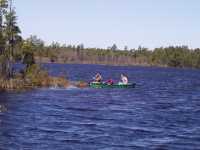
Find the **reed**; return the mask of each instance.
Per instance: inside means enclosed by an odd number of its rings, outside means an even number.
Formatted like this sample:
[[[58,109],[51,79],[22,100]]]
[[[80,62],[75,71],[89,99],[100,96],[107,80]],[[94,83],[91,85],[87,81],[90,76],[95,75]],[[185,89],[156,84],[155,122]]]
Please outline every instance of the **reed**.
[[[69,86],[69,84],[68,80],[63,77],[54,77],[49,75],[48,72],[42,69],[36,64],[34,64],[21,73],[19,73],[15,74],[13,78],[9,79],[5,79],[0,77],[0,89],[1,91],[14,90],[20,90],[34,88],[47,87],[54,87],[65,88]]]

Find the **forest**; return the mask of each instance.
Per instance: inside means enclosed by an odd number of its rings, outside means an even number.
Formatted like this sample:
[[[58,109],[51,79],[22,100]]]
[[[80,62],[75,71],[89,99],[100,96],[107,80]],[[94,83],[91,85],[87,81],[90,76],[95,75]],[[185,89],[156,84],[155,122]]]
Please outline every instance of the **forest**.
[[[16,50],[15,59],[17,61],[21,61],[23,57],[24,49],[29,49],[29,52],[33,53],[36,61],[40,63],[69,63],[90,64],[94,64],[117,65],[127,65],[150,66],[172,67],[187,68],[200,68],[200,48],[191,49],[187,46],[177,46],[161,47],[153,49],[150,49],[140,46],[136,49],[130,49],[126,46],[122,49],[118,49],[116,43],[106,49],[96,48],[85,48],[84,44],[74,45],[65,45],[67,44],[62,45],[57,42],[53,42],[49,45],[45,44],[45,42],[41,39],[36,36],[31,36],[25,40],[22,40],[20,49]]]

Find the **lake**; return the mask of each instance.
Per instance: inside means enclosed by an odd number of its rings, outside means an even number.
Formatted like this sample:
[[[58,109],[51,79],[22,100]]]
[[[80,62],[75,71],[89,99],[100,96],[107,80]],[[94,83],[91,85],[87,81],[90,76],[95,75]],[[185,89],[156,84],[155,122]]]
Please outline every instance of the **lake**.
[[[167,68],[145,67],[121,67],[97,65],[53,64],[47,64],[43,66],[53,75],[67,75],[70,80],[75,81],[80,80],[90,82],[95,73],[100,72],[105,80],[112,78],[118,83],[121,73],[125,74],[129,77],[129,81],[137,83],[136,89],[96,89],[88,88],[80,89],[72,87],[65,89],[49,88],[51,89],[40,89],[18,92],[12,92],[0,93],[0,149],[5,150],[88,150],[117,150],[148,149],[152,150],[157,149],[168,150],[166,149],[181,150],[189,150],[200,149],[200,70]]]

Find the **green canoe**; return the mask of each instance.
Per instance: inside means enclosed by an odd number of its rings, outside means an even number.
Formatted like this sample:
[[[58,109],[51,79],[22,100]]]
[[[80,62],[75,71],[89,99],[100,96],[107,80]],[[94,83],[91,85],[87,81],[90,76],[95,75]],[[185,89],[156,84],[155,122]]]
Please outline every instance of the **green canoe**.
[[[89,87],[94,88],[134,88],[136,84],[135,83],[131,84],[114,84],[110,85],[106,83],[101,83],[91,82],[89,85]]]

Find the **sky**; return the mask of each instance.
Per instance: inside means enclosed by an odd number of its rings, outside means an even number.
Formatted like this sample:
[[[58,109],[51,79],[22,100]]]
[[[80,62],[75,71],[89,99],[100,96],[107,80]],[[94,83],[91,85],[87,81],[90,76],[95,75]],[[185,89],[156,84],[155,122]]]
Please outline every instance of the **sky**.
[[[23,37],[26,38],[32,35],[36,35],[47,43],[50,44],[53,40],[63,44],[79,44],[83,43],[85,47],[91,47],[106,48],[113,45],[114,43],[122,50],[126,45],[129,48],[136,48],[140,45],[152,49],[156,47],[175,45],[186,45],[192,48],[200,47],[200,0],[14,0],[14,3],[18,18],[18,23],[21,28]]]

